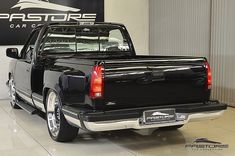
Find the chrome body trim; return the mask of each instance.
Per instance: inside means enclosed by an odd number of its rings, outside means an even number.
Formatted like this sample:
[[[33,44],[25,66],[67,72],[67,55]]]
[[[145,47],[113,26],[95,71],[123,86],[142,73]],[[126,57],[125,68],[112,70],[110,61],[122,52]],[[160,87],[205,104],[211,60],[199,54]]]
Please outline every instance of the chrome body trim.
[[[25,92],[18,90],[17,89],[17,93],[18,95],[29,103],[33,104],[32,98],[27,94]]]
[[[45,113],[46,113],[46,111],[43,103],[36,100],[33,100],[34,103],[37,108]],[[34,98],[34,97],[33,96],[33,98]]]
[[[43,103],[43,99],[38,97],[33,94],[32,93],[32,98],[34,103],[36,107],[37,108],[43,112],[46,113],[45,107]]]
[[[176,113],[176,120],[175,122],[167,123],[154,124],[146,125],[142,123],[141,124],[142,118],[131,119],[117,120],[107,121],[93,122],[89,122],[83,121],[85,128],[91,131],[108,131],[112,130],[131,129],[140,129],[155,128],[172,126],[179,125],[183,125],[189,122],[201,121],[202,120],[215,119],[221,116],[224,112],[224,110],[222,111],[205,112],[197,113],[193,113],[189,114],[183,113]],[[78,119],[73,118],[66,115],[65,117],[69,123],[70,122],[78,126],[79,127],[81,127],[81,121]]]
[[[71,114],[75,116],[77,116],[77,114],[72,112],[65,109],[61,109],[65,112]]]
[[[74,118],[64,114],[65,118],[67,121],[67,122],[72,124],[78,127],[81,127],[81,123],[80,120]]]
[[[44,100],[38,97],[33,94],[32,95],[33,99],[38,101],[42,101]]]

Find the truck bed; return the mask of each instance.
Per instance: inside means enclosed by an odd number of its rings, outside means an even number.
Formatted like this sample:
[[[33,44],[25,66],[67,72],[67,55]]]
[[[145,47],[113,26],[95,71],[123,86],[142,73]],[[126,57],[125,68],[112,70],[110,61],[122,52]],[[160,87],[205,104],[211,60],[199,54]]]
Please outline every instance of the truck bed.
[[[110,102],[116,103],[116,105],[108,106],[110,110],[111,109],[123,108],[140,107],[162,105],[166,105],[190,103],[208,101],[209,99],[210,91],[206,87],[207,78],[205,66],[205,59],[203,58],[165,57],[156,57],[150,56],[146,57],[140,56],[136,56],[138,57],[129,60],[121,59],[105,60],[105,103],[107,104]]]
[[[59,61],[69,63],[88,64],[92,66],[98,63],[103,63],[104,69],[104,99],[94,103],[99,107],[103,106],[102,109],[109,110],[130,108],[147,107],[152,106],[169,105],[208,102],[210,94],[210,89],[207,88],[207,74],[205,66],[206,59],[198,57],[161,56],[156,56],[108,57],[103,56],[100,58],[96,56],[96,58],[88,57],[82,59],[80,55],[80,61],[74,58]]]

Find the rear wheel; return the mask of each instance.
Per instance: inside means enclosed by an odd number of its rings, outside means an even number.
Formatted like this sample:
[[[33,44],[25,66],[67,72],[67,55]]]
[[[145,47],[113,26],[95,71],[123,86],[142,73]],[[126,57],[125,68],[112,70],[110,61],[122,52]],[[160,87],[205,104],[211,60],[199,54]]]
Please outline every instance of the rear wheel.
[[[12,108],[16,109],[20,109],[20,107],[16,104],[17,98],[17,96],[15,86],[13,77],[10,77],[9,84],[9,93],[10,103],[12,107]]]
[[[170,131],[172,130],[176,130],[184,126],[185,125],[174,125],[176,126],[163,127],[158,128],[161,130]]]
[[[52,90],[49,90],[47,97],[46,103],[46,107],[47,113],[46,112],[47,118],[47,124],[49,133],[52,139],[59,142],[67,142],[71,141],[75,139],[78,133],[78,128],[71,126],[66,120],[61,110],[61,102],[60,98],[56,92]]]

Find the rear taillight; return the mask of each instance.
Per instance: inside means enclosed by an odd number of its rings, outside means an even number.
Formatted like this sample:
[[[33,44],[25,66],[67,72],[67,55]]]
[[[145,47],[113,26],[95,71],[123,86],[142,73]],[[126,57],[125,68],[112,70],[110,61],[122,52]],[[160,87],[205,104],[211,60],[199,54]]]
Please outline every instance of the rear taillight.
[[[206,62],[205,65],[207,72],[207,88],[210,89],[211,89],[212,85],[212,75],[210,66],[208,62]]]
[[[103,66],[99,65],[97,65],[93,67],[93,70],[91,75],[90,90],[90,94],[89,92],[90,98],[94,99],[103,98],[104,90],[104,76],[103,74],[104,70]]]

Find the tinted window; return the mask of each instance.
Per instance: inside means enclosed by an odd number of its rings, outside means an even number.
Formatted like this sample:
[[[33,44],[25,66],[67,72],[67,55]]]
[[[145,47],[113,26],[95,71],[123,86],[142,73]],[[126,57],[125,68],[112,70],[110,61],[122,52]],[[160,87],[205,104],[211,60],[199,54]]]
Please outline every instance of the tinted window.
[[[36,42],[40,31],[38,30],[36,30],[32,35],[28,43],[24,49],[23,48],[22,55],[22,59],[24,59],[28,61],[31,61],[32,59],[33,51],[35,47]]]
[[[127,40],[120,29],[118,28],[108,28],[86,27],[80,28],[70,27],[55,27],[49,29],[43,48],[43,52],[48,53],[61,53],[70,52],[74,53],[78,52],[82,53],[89,52],[102,52],[129,51],[130,49]]]

